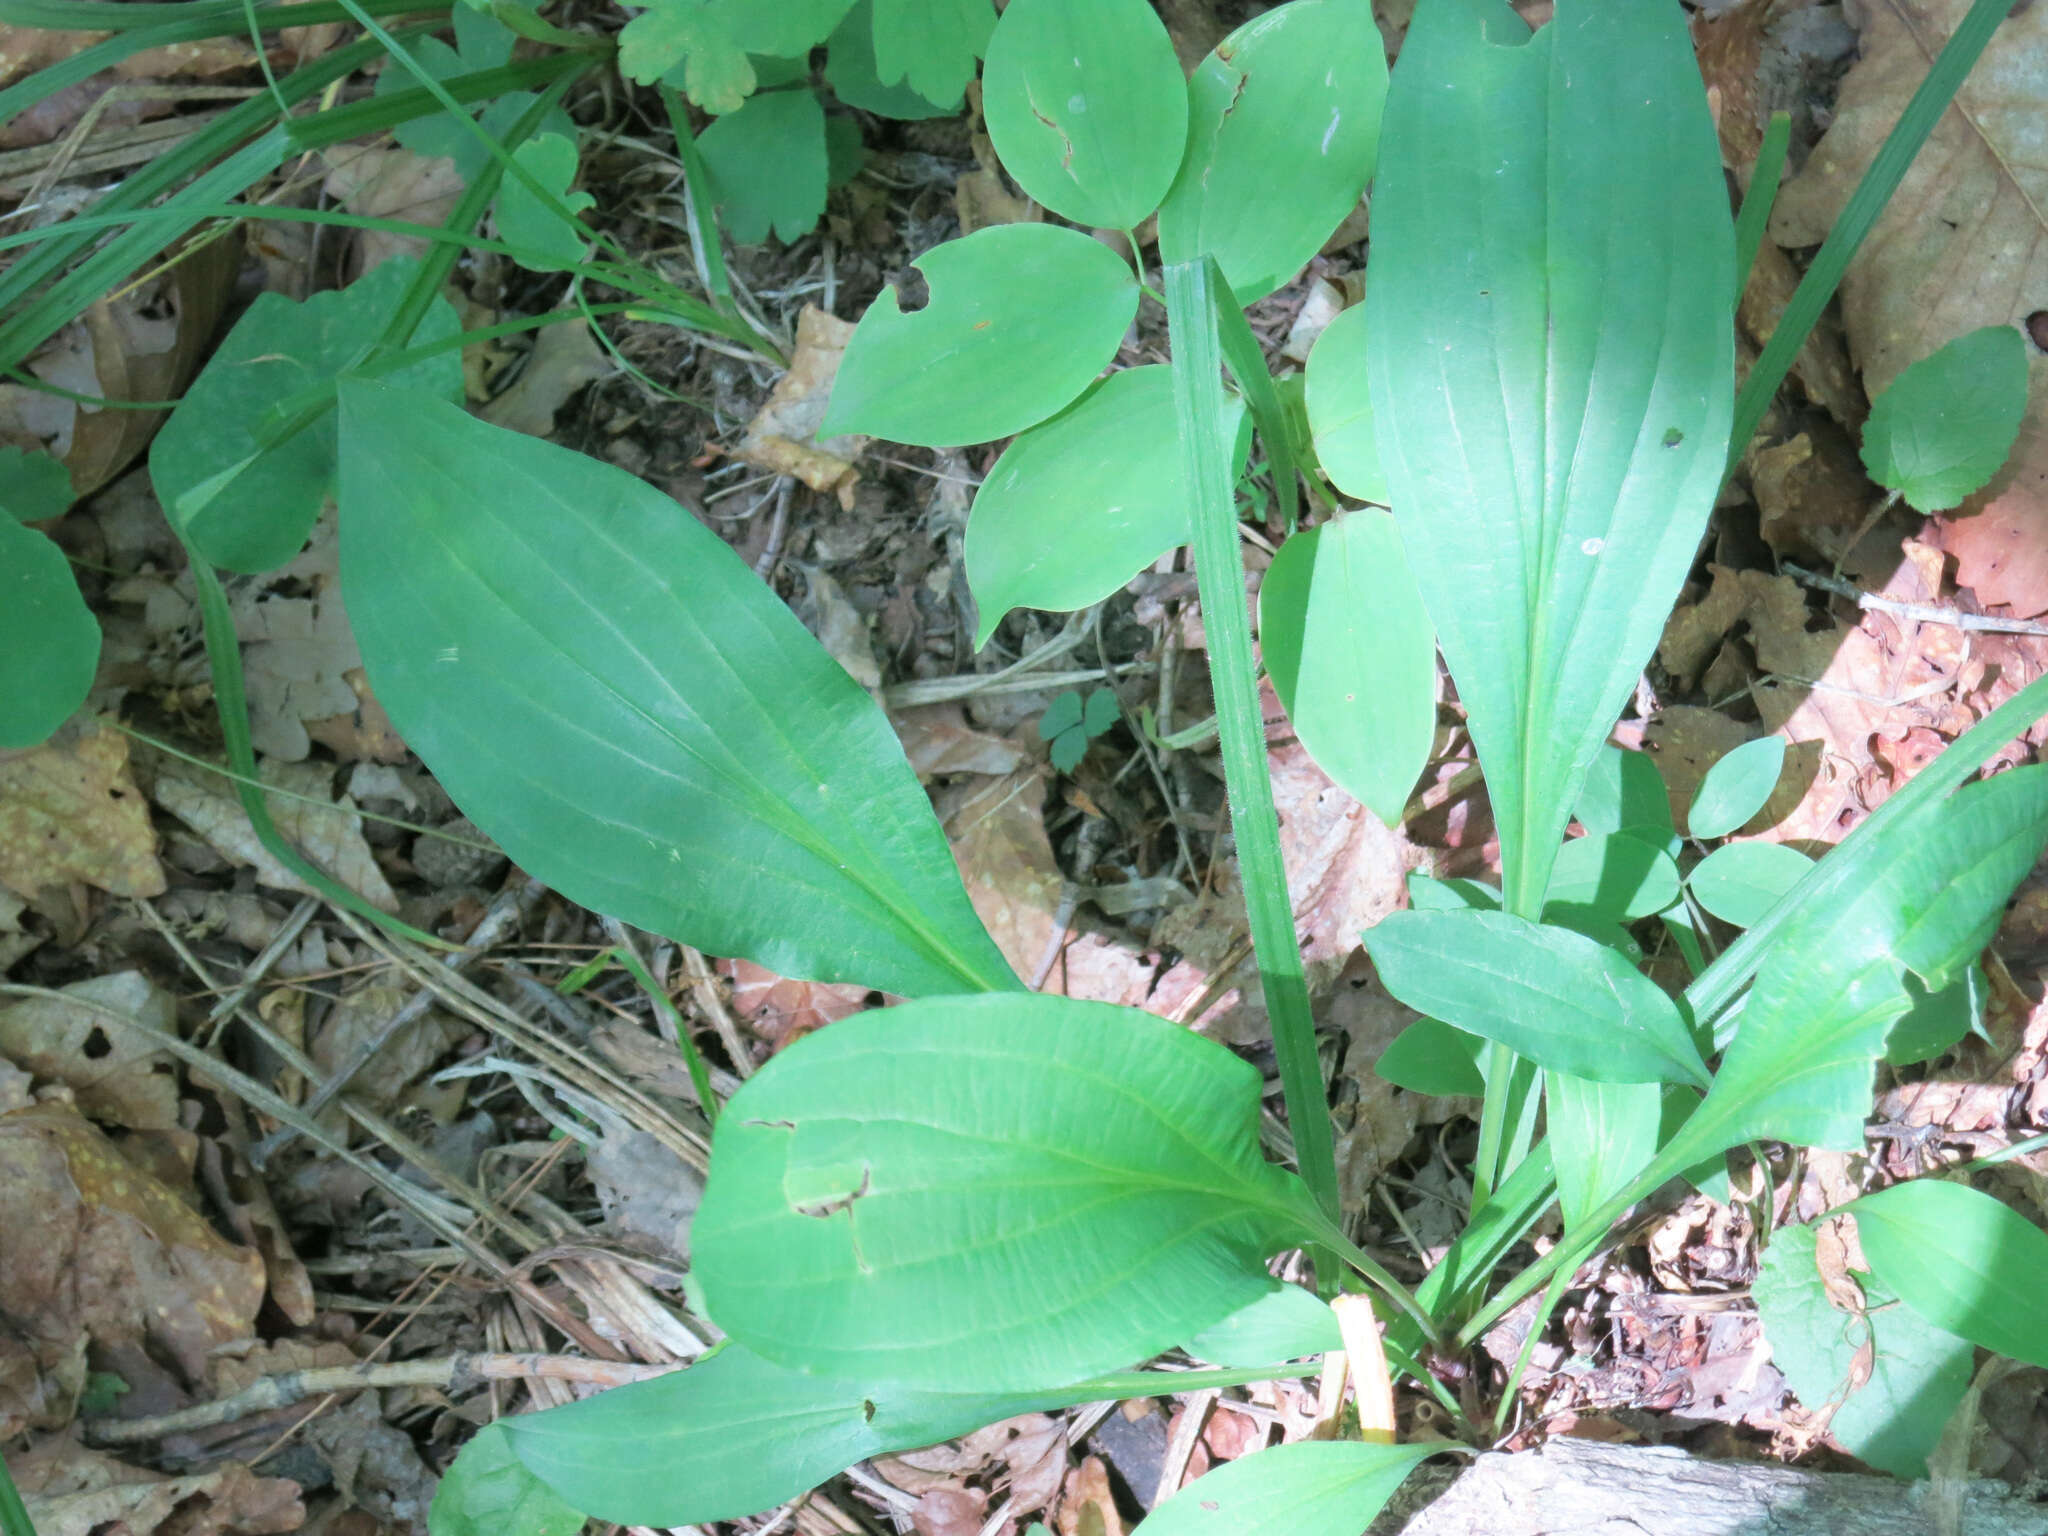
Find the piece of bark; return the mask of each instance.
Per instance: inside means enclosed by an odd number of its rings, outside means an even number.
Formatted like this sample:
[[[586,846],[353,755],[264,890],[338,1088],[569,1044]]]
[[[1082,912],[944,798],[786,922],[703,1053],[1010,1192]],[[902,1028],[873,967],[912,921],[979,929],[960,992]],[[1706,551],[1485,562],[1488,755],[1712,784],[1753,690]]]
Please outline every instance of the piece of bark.
[[[1767,1532],[1825,1533],[1829,1536],[1924,1536],[1938,1529],[1932,1485],[1866,1475],[1810,1472],[1773,1464],[1703,1461],[1676,1450],[1559,1438],[1525,1454],[1482,1454],[1453,1483],[1447,1492],[1402,1528],[1402,1536],[1657,1536],[1754,1536]],[[2039,1536],[2048,1529],[2048,1510],[2016,1497],[2005,1483],[1974,1480],[1960,1488],[1958,1536]]]

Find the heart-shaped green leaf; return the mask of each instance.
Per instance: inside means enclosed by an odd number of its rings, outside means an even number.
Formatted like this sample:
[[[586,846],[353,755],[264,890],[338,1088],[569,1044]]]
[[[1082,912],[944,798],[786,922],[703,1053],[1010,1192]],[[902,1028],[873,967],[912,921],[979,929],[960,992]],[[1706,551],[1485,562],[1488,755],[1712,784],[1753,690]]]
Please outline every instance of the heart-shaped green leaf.
[[[2009,1358],[2048,1368],[2048,1320],[2039,1305],[2042,1277],[2048,1274],[2048,1234],[1994,1197],[1959,1183],[1923,1177],[1865,1197],[1844,1208],[1854,1214],[1863,1251],[1875,1274],[1928,1323]]]
[[[964,543],[964,564],[981,616],[975,645],[983,645],[1012,608],[1076,611],[1110,596],[1166,552],[1190,540],[1189,497],[1176,424],[1170,367],[1151,365],[1118,372],[1094,385],[1060,415],[1019,435],[988,473],[976,495]],[[1251,443],[1243,402],[1229,401],[1227,435],[1236,445],[1234,469],[1241,473]]]
[[[1692,802],[1687,816],[1688,832],[1695,839],[1716,839],[1735,833],[1763,809],[1778,782],[1784,763],[1786,742],[1783,737],[1773,735],[1746,742],[1723,755],[1708,770]]]
[[[1903,370],[1873,404],[1863,432],[1862,457],[1874,481],[1900,494],[1913,508],[1926,514],[1953,507],[1988,483],[2006,461],[2026,412],[2029,378],[2026,342],[2012,325],[1995,325],[1964,334]]]
[[[1174,180],[1186,139],[1189,92],[1166,29],[1147,0],[1010,0],[989,42],[982,82],[984,115],[990,139],[1005,168],[1024,191],[1053,212],[1083,226],[1131,230],[1154,210]]]
[[[1409,911],[1392,914],[1363,935],[1388,992],[1411,1008],[1503,1045],[1543,1067],[1601,1083],[1687,1082],[1706,1086],[1707,1072],[1674,1002],[1613,950],[1571,930],[1530,922],[1499,911]]]
[[[1112,250],[1078,231],[1042,223],[993,226],[931,249],[915,263],[930,285],[928,305],[912,313],[901,312],[894,287],[883,290],[864,315],[839,367],[820,437],[859,433],[928,446],[957,446],[996,440],[1039,422],[1065,406],[1112,360],[1136,311],[1138,288],[1133,271]]]
[[[344,381],[341,516],[344,596],[374,689],[405,737],[467,813],[522,866],[572,900],[716,953],[748,957],[785,975],[855,981],[908,995],[1016,985],[972,910],[930,807],[883,713],[720,539],[657,490],[603,462],[488,424],[421,394]]]
[[[1310,260],[1353,208],[1373,175],[1387,85],[1386,58],[1368,0],[1292,0],[1242,25],[1215,48],[1190,78],[1186,153],[1159,213],[1160,252],[1167,264],[1213,256],[1238,303],[1248,305],[1283,285]]]
[[[569,271],[582,262],[589,252],[581,227],[574,218],[566,218],[517,178],[506,178],[494,205],[499,233],[506,243],[518,249],[520,264],[536,271]],[[544,133],[518,146],[513,159],[528,171],[573,214],[595,205],[595,197],[591,193],[570,190],[580,164],[576,144],[570,137]]]
[[[955,91],[950,98],[933,102],[902,84],[883,85],[877,74],[874,51],[874,0],[856,0],[828,41],[825,81],[842,103],[888,118],[911,121],[951,115],[959,110],[963,92]]]
[[[1258,1152],[1258,1071],[1214,1043],[1139,1011],[1032,994],[926,1000],[845,1020],[786,1049],[745,1084],[719,1119],[708,1189],[693,1226],[693,1263],[713,1319],[732,1336],[767,1358],[837,1376],[878,1375],[934,1390],[959,1382],[962,1352],[972,1350],[975,1382],[987,1390],[1021,1390],[1075,1380],[1183,1342],[1266,1292],[1265,1256],[1324,1228],[1306,1188]]]
[[[1503,0],[1438,0],[1417,10],[1387,102],[1366,301],[1374,421],[1396,518],[1471,726],[1500,831],[1508,910],[1536,912],[1577,791],[1651,653],[1693,557],[1722,476],[1733,401],[1733,335],[1722,296],[1734,290],[1732,226],[1716,138],[1681,6],[1674,0],[1560,0],[1553,20],[1534,36]]]
[[[772,4],[763,4],[758,0],[713,0],[711,7],[735,45],[749,53],[777,58],[800,58],[826,40],[845,15],[852,0],[777,0]]]
[[[1339,313],[1316,340],[1306,366],[1305,399],[1318,462],[1333,484],[1350,497],[1384,506],[1390,498],[1374,429],[1366,354],[1366,310],[1355,305]]]
[[[1711,915],[1742,928],[1751,926],[1813,869],[1812,859],[1787,845],[1756,840],[1725,844],[1708,855],[1691,871],[1686,883],[1701,906]]]
[[[1427,764],[1436,729],[1437,672],[1434,633],[1406,561],[1392,518],[1379,510],[1346,512],[1283,543],[1260,586],[1258,609],[1261,654],[1277,695],[1304,746],[1327,776],[1391,827],[1399,824],[1416,781]]]
[[[1357,1536],[1394,1494],[1415,1466],[1438,1449],[1432,1445],[1389,1445],[1350,1441],[1306,1441],[1276,1447],[1222,1464],[1170,1497],[1140,1524],[1133,1536]]]

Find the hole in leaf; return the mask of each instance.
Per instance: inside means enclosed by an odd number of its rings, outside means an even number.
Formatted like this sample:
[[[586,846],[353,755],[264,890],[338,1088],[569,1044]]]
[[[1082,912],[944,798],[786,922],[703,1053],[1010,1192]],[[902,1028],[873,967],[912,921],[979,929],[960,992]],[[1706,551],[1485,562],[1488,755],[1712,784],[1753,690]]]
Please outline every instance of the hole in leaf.
[[[2048,309],[2034,311],[2028,315],[2024,323],[2028,334],[2035,346],[2044,351],[2048,351]]]
[[[930,299],[929,286],[923,274],[914,267],[906,267],[894,280],[899,311],[906,314],[919,312],[927,306]]]
[[[97,1060],[105,1058],[112,1053],[111,1041],[100,1027],[93,1026],[81,1048],[83,1054],[87,1059]]]

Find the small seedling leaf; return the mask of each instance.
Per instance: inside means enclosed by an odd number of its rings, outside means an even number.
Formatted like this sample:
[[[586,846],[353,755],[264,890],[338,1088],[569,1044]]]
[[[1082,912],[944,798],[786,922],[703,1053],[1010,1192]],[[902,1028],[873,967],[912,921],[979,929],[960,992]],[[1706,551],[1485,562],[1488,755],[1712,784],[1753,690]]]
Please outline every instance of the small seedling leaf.
[[[1344,1347],[1335,1311],[1314,1293],[1298,1285],[1276,1283],[1255,1300],[1183,1344],[1185,1353],[1214,1365],[1251,1367],[1316,1356]]]
[[[1773,735],[1746,742],[1717,759],[1708,770],[1692,802],[1687,819],[1689,836],[1703,840],[1725,837],[1738,831],[1763,809],[1776,786],[1783,769],[1786,744],[1782,736]]]
[[[514,1453],[506,1421],[484,1425],[466,1444],[441,1479],[431,1503],[429,1519],[433,1536],[578,1536],[586,1518],[523,1465]]]
[[[2026,342],[2014,326],[1995,324],[1960,336],[1903,370],[1873,404],[1864,431],[1862,455],[1870,476],[1925,514],[1954,507],[1988,483],[2006,461],[2026,410],[2029,379]]]
[[[1315,1203],[1295,1177],[1264,1161],[1257,1146],[1258,1072],[1223,1048],[1147,1013],[1044,994],[930,999],[856,1016],[787,1048],[745,1084],[718,1121],[709,1186],[693,1227],[693,1263],[713,1319],[731,1336],[769,1358],[831,1376],[889,1376],[933,1391],[959,1382],[962,1350],[973,1348],[975,1382],[990,1390],[1028,1390],[1118,1367],[1193,1337],[1265,1292],[1264,1257],[1318,1229]],[[823,1219],[791,1208],[784,1186],[791,1168],[856,1162],[866,1170],[865,1192]]]
[[[1687,1082],[1705,1086],[1708,1074],[1674,1002],[1618,953],[1578,933],[1492,911],[1407,912],[1394,913],[1363,935],[1387,990],[1409,1007],[1501,1044],[1546,1068],[1601,1082]]]
[[[1753,840],[1727,844],[1713,851],[1690,872],[1687,883],[1696,900],[1711,915],[1743,929],[1753,926],[1770,908],[1812,870],[1813,862],[1808,856],[1783,844]]]
[[[1347,496],[1384,506],[1390,497],[1374,430],[1366,356],[1366,312],[1361,305],[1339,312],[1316,341],[1306,364],[1306,408],[1318,462],[1333,484]]]
[[[855,981],[905,995],[1016,985],[973,912],[928,802],[880,709],[722,541],[663,494],[606,463],[488,424],[415,392],[343,382],[342,564],[345,599],[373,686],[405,737],[467,813],[523,867],[572,900],[714,953],[743,956],[789,977]]]
[[[1171,264],[1213,255],[1238,303],[1248,305],[1285,284],[1311,259],[1355,205],[1373,174],[1387,84],[1385,52],[1367,0],[1293,0],[1249,21],[1220,43],[1190,77],[1187,151],[1158,215],[1162,259]]]
[[[1007,613],[1018,607],[1074,612],[1110,596],[1166,552],[1190,540],[1190,500],[1177,432],[1170,367],[1151,365],[1120,371],[1092,386],[1066,411],[1018,435],[987,475],[976,496],[965,539],[963,562],[981,615],[976,645],[985,644]],[[1235,444],[1234,472],[1241,472],[1250,447],[1249,423],[1241,401],[1228,402],[1228,434]]]
[[[915,262],[930,286],[928,305],[912,314],[900,311],[895,288],[886,288],[865,313],[841,362],[820,437],[856,432],[935,448],[994,441],[1043,420],[1073,401],[1113,358],[1136,311],[1139,290],[1132,269],[1108,247],[1075,230],[1043,224],[997,225],[933,248]]]
[[[1055,696],[1042,715],[1037,728],[1040,739],[1048,741],[1081,724],[1083,713],[1081,697],[1077,691],[1069,690]]]
[[[952,115],[959,111],[964,91],[956,91],[949,100],[930,101],[903,84],[884,85],[877,75],[875,62],[873,0],[856,0],[828,41],[825,81],[842,103],[894,120],[913,121]]]
[[[579,221],[565,217],[518,179],[508,176],[501,186],[495,204],[495,217],[500,238],[518,250],[520,264],[534,271],[568,271],[579,265],[589,252]],[[573,214],[595,205],[592,193],[571,190],[580,163],[574,139],[548,132],[531,139],[514,150],[513,158]]]
[[[2048,1234],[1994,1197],[1960,1183],[1922,1177],[1863,1198],[1845,1208],[1855,1215],[1861,1246],[1874,1274],[1927,1322],[1985,1348],[2027,1364],[2048,1367],[2048,1318],[2039,1305],[2042,1277],[2048,1274]]]
[[[1188,89],[1169,36],[1149,0],[1011,0],[989,42],[982,83],[984,114],[990,139],[1005,168],[1023,190],[1054,213],[1084,226],[1131,230],[1156,208],[1174,179],[1186,141]]]
[[[1436,1451],[1437,1446],[1376,1444],[1359,1441],[1305,1441],[1272,1448],[1219,1465],[1165,1501],[1137,1527],[1134,1536],[1354,1536],[1365,1529],[1418,1463]]]
[[[931,101],[957,100],[974,75],[976,60],[983,55],[997,21],[990,0],[874,0],[873,44],[876,74],[883,84],[901,83]]]
[[[1374,1067],[1375,1074],[1398,1087],[1434,1096],[1483,1095],[1485,1083],[1479,1064],[1487,1043],[1477,1036],[1425,1017],[1409,1025],[1385,1050]]]
[[[1363,508],[1296,535],[1282,545],[1261,584],[1258,603],[1260,650],[1275,691],[1302,743],[1321,770],[1389,827],[1399,825],[1410,794],[1428,760],[1436,729],[1437,672],[1434,633],[1390,515]]]
[[[808,89],[763,91],[707,126],[697,139],[716,203],[731,239],[740,244],[760,243],[772,232],[787,243],[809,232],[824,211],[830,174],[824,114],[816,95]]]

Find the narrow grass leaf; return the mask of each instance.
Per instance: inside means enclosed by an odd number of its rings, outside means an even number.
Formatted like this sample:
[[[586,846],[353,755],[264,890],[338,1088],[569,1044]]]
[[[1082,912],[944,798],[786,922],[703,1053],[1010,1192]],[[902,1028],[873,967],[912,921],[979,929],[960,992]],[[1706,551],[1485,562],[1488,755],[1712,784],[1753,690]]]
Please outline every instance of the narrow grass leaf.
[[[1416,1465],[1440,1448],[1435,1445],[1389,1445],[1350,1441],[1306,1441],[1272,1448],[1218,1466],[1164,1502],[1136,1528],[1136,1536],[1357,1536],[1393,1495]]]
[[[1854,1215],[1863,1250],[1875,1274],[1910,1307],[1931,1324],[2009,1358],[2048,1368],[2048,1318],[2039,1305],[2042,1277],[2048,1273],[2048,1234],[1994,1197],[1960,1183],[1922,1177],[1866,1197],[1845,1208]]]
[[[1783,737],[1774,735],[1746,742],[1717,759],[1708,770],[1692,802],[1686,819],[1689,836],[1703,840],[1725,837],[1737,831],[1762,810],[1776,786],[1783,768],[1786,744]]]
[[[345,598],[374,688],[404,735],[466,812],[528,870],[578,903],[716,953],[745,956],[785,975],[859,982],[907,995],[1016,985],[972,911],[929,805],[880,710],[724,543],[662,494],[605,463],[482,422],[427,396],[347,380],[342,387],[341,539]]]
[[[881,1377],[932,1390],[957,1384],[966,1358],[980,1387],[1007,1392],[1075,1380],[1182,1343],[1267,1291],[1263,1259],[1317,1231],[1317,1207],[1300,1182],[1258,1152],[1258,1072],[1219,1046],[1145,1013],[1040,994],[927,999],[844,1021],[783,1051],[741,1088],[718,1123],[707,1192],[693,1227],[693,1260],[711,1315],[728,1334],[769,1359],[828,1375]]]

